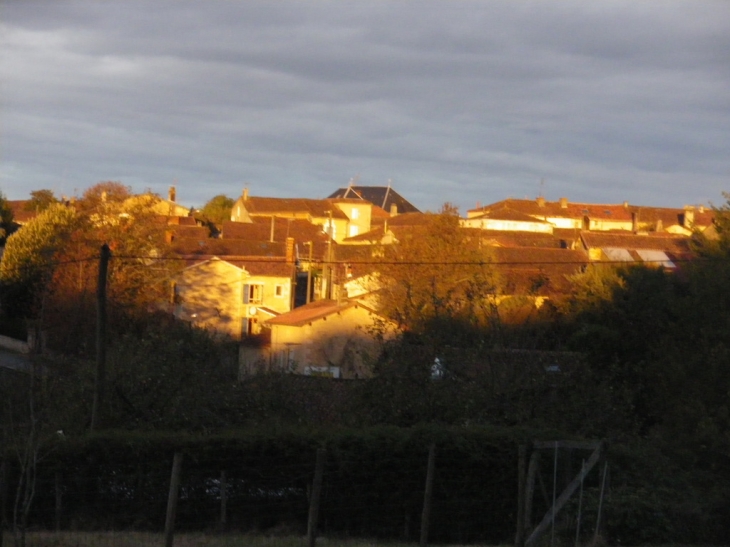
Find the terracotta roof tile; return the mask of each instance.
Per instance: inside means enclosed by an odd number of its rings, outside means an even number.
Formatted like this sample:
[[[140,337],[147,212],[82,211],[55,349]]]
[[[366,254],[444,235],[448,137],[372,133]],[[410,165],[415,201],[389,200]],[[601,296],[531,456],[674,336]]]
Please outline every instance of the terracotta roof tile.
[[[278,214],[303,214],[318,218],[327,218],[331,214],[333,218],[340,219],[347,219],[347,216],[330,202],[328,200],[324,200],[301,198],[280,198],[258,197],[248,197],[244,204],[248,213],[252,216],[270,216]]]

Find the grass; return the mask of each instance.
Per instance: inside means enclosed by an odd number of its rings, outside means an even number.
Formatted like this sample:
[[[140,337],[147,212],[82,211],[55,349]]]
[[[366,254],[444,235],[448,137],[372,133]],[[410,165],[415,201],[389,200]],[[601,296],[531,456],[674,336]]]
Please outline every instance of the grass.
[[[165,542],[162,534],[135,532],[29,532],[26,536],[26,547],[163,547]],[[286,537],[269,537],[260,535],[183,533],[175,535],[174,547],[307,547],[307,541],[305,537],[290,536]],[[405,543],[401,542],[385,542],[357,539],[335,539],[320,537],[316,543],[318,547],[416,547],[418,542]],[[14,546],[12,535],[6,532],[2,546]]]

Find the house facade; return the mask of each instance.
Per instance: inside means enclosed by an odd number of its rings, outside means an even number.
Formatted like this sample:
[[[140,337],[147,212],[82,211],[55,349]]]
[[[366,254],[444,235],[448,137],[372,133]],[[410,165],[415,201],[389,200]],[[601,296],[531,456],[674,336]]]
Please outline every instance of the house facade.
[[[249,196],[247,188],[234,204],[231,213],[231,221],[242,223],[251,223],[256,218],[264,217],[305,220],[318,226],[336,242],[340,242],[347,237],[351,237],[370,230],[373,205],[368,201],[353,199],[316,199],[294,198],[277,198]]]
[[[195,325],[238,340],[246,336],[260,333],[262,323],[271,317],[292,310],[294,265],[282,260],[228,257],[223,259],[216,256],[196,261],[182,270],[175,278],[173,284],[173,312],[176,317]]]
[[[320,300],[269,319],[264,325],[271,330],[270,347],[242,352],[241,367],[242,374],[250,374],[262,369],[344,379],[367,378],[371,373],[371,366],[381,353],[383,340],[394,334],[395,325],[379,315],[373,310],[355,301]]]

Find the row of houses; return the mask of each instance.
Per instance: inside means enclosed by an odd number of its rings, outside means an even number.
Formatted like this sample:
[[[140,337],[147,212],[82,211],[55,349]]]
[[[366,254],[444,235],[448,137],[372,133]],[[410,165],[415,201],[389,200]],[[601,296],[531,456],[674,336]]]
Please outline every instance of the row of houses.
[[[230,219],[213,231],[177,202],[174,188],[154,206],[166,219],[168,245],[184,260],[185,267],[171,281],[173,289],[170,310],[177,318],[241,341],[241,371],[280,370],[347,378],[362,377],[379,350],[377,340],[387,339],[398,327],[378,314],[372,296],[374,290],[368,257],[414,233],[429,218],[390,186],[372,187],[351,185],[321,199],[256,197],[245,189],[231,208]],[[510,199],[470,209],[458,223],[488,249],[504,280],[503,295],[530,295],[534,308],[569,291],[568,277],[595,262],[644,263],[673,269],[690,257],[690,235],[697,230],[712,234],[713,211],[702,207],[662,208],[615,204],[571,203],[565,198],[552,202],[540,197],[534,200]],[[381,336],[371,336],[375,329]]]
[[[425,222],[426,216],[391,187],[348,186],[323,199],[257,197],[244,190],[232,207],[230,221],[224,222],[217,237],[212,239],[202,226],[191,230],[173,230],[172,246],[190,262],[177,281],[175,314],[181,318],[219,331],[247,342],[242,345],[242,369],[248,372],[269,368],[353,378],[364,374],[364,364],[378,349],[367,346],[372,328],[397,328],[378,314],[372,297],[372,270],[361,264],[385,245],[396,245]],[[494,263],[501,268],[505,294],[530,294],[536,307],[547,299],[558,298],[569,290],[568,276],[595,262],[639,262],[674,269],[691,255],[689,236],[696,230],[712,230],[712,211],[699,206],[676,209],[639,206],[571,203],[566,198],[553,202],[540,198],[533,200],[510,199],[469,210],[459,223],[490,248]]]

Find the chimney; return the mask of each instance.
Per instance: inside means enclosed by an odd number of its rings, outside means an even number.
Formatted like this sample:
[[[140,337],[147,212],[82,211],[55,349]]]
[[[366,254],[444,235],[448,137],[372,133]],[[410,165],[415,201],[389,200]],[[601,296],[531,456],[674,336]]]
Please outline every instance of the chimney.
[[[172,202],[176,202],[176,187],[174,186],[170,186],[168,192],[168,200]]]
[[[662,232],[663,230],[663,223],[661,219],[658,219],[656,225],[656,232]]]
[[[567,209],[568,205],[568,201],[566,197],[561,197],[559,201],[561,209]]]
[[[242,197],[244,201],[248,200],[248,194],[249,190],[246,186],[243,190]]]
[[[694,224],[694,207],[686,205],[684,208],[684,212],[683,227],[688,229],[692,229]]]
[[[545,199],[543,196],[539,196],[536,200],[538,207],[544,207],[545,205]]]
[[[623,207],[626,209],[628,209],[629,205],[629,202],[628,201],[624,201],[623,203]]]
[[[293,264],[294,262],[295,255],[294,251],[295,247],[294,242],[294,237],[286,237],[286,243],[285,247],[286,251],[286,264]]]
[[[639,223],[639,215],[638,211],[632,211],[631,215],[632,223],[632,232],[636,233],[638,231]]]
[[[398,215],[398,209],[396,204],[391,204],[390,207],[390,216],[393,217]]]

